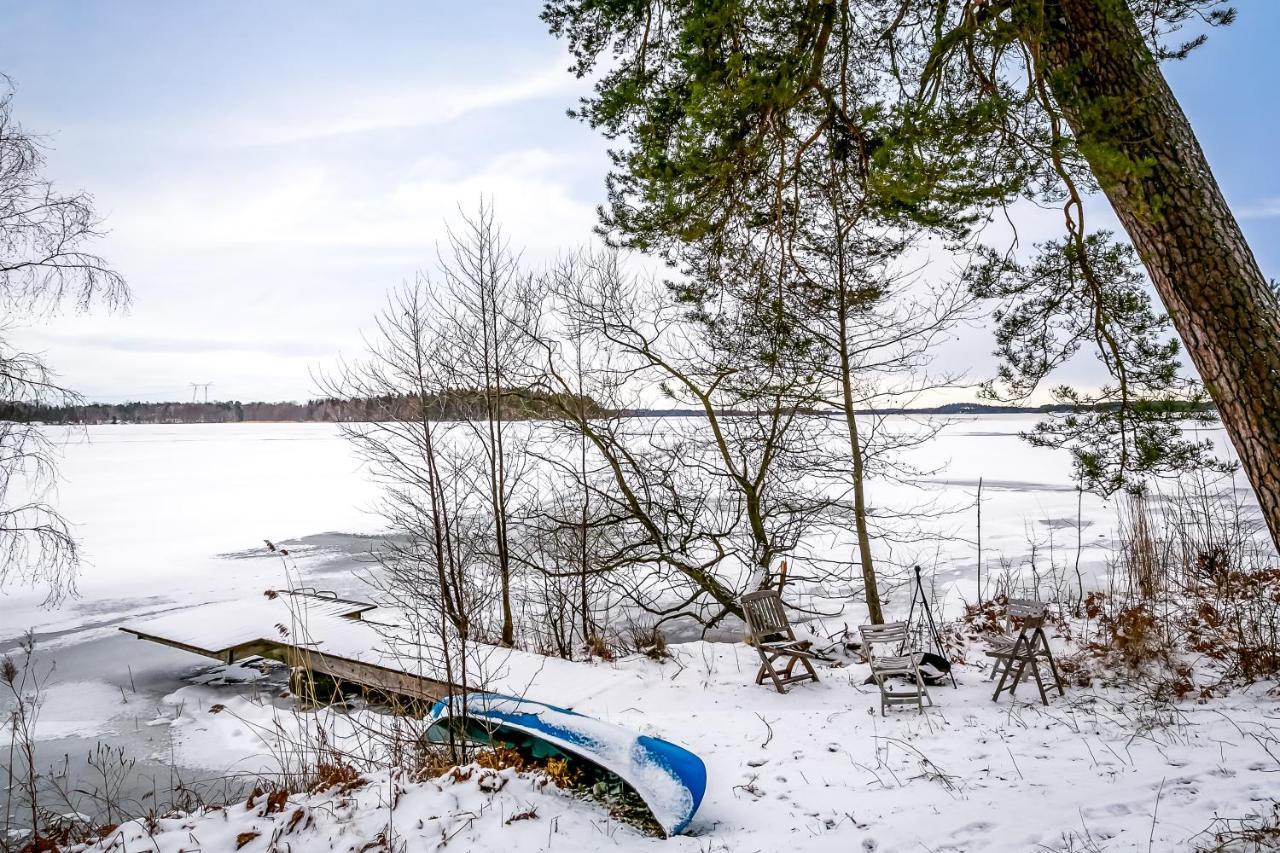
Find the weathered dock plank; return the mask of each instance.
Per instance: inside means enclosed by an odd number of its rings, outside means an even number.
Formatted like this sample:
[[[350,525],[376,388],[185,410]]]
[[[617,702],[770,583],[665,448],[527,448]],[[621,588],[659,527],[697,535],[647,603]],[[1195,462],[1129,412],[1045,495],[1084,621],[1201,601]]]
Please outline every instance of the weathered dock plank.
[[[603,666],[594,674],[589,690],[581,679],[581,666],[539,655],[472,642],[459,651],[455,640],[447,667],[440,636],[394,611],[385,612],[381,622],[366,618],[375,604],[296,591],[274,591],[254,599],[200,605],[125,624],[119,629],[136,637],[229,663],[256,655],[281,662],[301,673],[322,676],[380,693],[399,696],[417,702],[429,702],[455,692],[481,690],[522,697],[538,680],[554,680],[562,692],[564,684],[583,684],[583,694],[594,694],[623,674]],[[559,695],[559,702],[569,706],[571,698]]]

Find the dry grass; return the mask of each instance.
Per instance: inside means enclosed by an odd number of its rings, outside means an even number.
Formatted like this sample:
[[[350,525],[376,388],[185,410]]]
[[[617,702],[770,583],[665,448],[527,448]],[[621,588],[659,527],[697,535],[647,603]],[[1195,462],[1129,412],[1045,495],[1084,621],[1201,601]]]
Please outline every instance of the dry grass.
[[[1195,853],[1261,853],[1280,849],[1280,801],[1273,800],[1267,813],[1236,819],[1218,818],[1205,832],[1194,848]]]

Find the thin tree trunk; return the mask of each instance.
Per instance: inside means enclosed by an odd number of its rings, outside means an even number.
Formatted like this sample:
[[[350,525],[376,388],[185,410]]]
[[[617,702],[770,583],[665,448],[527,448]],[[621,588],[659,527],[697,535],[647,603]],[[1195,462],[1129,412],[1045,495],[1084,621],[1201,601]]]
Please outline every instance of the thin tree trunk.
[[[465,634],[469,628],[462,606],[455,606],[453,586],[449,579],[444,538],[445,527],[441,517],[441,503],[438,499],[438,475],[435,457],[434,432],[430,419],[424,378],[425,370],[421,344],[421,331],[414,316],[414,352],[417,384],[419,425],[422,432],[422,453],[427,465],[427,481],[433,552],[442,605],[445,613],[460,634]]]
[[[982,505],[983,477],[979,477],[976,500],[977,510],[977,592],[978,603],[985,601],[982,578],[983,561],[982,544]]]
[[[510,569],[507,534],[505,451],[503,444],[502,385],[499,313],[497,304],[499,271],[492,229],[484,225],[479,236],[478,291],[481,324],[484,392],[485,399],[490,498],[494,519],[495,548],[499,574],[501,619],[501,644],[510,647],[514,645],[514,625],[510,585]]]
[[[883,624],[884,620],[872,555],[865,500],[863,452],[858,428],[853,391],[853,363],[849,341],[849,315],[852,308],[844,248],[847,231],[841,229],[836,240],[837,268],[837,303],[839,375],[841,390],[841,405],[846,425],[852,469],[854,497],[854,523],[869,618],[872,624]]]
[[[842,293],[839,311],[839,349],[841,380],[842,406],[846,424],[853,475],[854,507],[854,522],[869,618],[872,624],[882,624],[884,620],[872,556],[866,510],[862,448],[859,436],[852,385],[851,364],[848,343],[847,316],[847,298]]]
[[[588,454],[587,439],[585,434],[579,437],[580,471],[582,490],[582,502],[580,518],[579,555],[579,572],[580,614],[582,638],[584,646],[589,645],[591,630],[589,608],[588,585],[589,560],[588,549],[588,530],[590,506],[590,493],[588,489]],[[582,354],[582,340],[579,334],[575,342],[575,355],[577,404],[581,421],[585,421],[587,417]]]
[[[1020,8],[1027,43],[1082,151],[1138,252],[1221,417],[1258,499],[1273,540],[1280,548],[1280,302],[1268,284],[1214,178],[1195,135],[1146,43],[1125,0],[1026,0]]]
[[[486,330],[492,322],[492,331],[486,331],[486,339],[491,333],[493,339],[492,362],[485,364],[486,390],[490,448],[490,479],[500,584],[501,628],[501,644],[509,647],[514,645],[514,624],[511,598],[510,565],[507,532],[507,489],[505,463],[504,430],[502,406],[502,380],[500,354],[498,347],[498,330],[497,308],[492,303],[497,294],[489,294],[489,306],[485,313],[492,311],[492,317],[485,316]]]

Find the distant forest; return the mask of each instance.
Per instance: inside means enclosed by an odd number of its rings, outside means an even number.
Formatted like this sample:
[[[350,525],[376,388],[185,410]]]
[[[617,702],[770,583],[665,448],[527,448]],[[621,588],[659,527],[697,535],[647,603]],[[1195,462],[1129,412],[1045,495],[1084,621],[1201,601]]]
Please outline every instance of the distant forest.
[[[264,422],[359,422],[418,417],[418,399],[405,396],[353,400],[332,398],[295,402],[258,402],[224,401],[202,402],[156,402],[96,403],[54,407],[0,402],[0,421],[40,422],[58,424],[162,424]],[[948,415],[1068,413],[1078,408],[1065,404],[1020,407],[977,403],[951,403],[932,407],[864,410],[868,414]],[[427,399],[428,417],[433,420],[454,420],[483,418],[486,403],[482,391],[459,390]],[[551,394],[521,389],[503,394],[503,416],[512,420],[540,419],[552,413]],[[706,415],[699,409],[639,409],[626,414],[651,417],[698,417]],[[1154,401],[1148,405],[1168,411],[1212,410],[1212,404],[1190,405],[1170,401]],[[588,398],[584,403],[588,412],[614,414]]]
[[[91,425],[102,424],[159,424],[269,422],[355,422],[394,419],[413,419],[419,417],[419,399],[412,396],[352,400],[332,398],[295,402],[243,402],[239,401],[90,403],[65,406],[43,406],[0,402],[0,421],[12,421]],[[433,420],[473,419],[484,416],[486,401],[482,391],[460,390],[430,397],[426,402],[428,417]],[[553,401],[552,396],[542,392],[521,389],[504,393],[501,397],[504,417],[514,420],[535,419],[547,416]],[[599,410],[594,401],[586,399],[587,411]]]

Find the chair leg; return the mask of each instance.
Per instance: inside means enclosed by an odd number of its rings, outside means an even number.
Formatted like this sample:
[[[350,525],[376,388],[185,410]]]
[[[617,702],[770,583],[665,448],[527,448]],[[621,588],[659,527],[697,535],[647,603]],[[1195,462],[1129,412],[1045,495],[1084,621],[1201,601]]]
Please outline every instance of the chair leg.
[[[1043,657],[1047,662],[1054,681],[1054,685],[1059,692],[1060,696],[1065,696],[1065,687],[1056,666],[1056,662],[1046,636],[1041,629],[1037,634],[1033,647],[1039,656]]]
[[[928,701],[928,705],[931,707],[933,703],[925,682],[917,666],[915,673],[916,698],[918,709],[918,713],[923,714],[926,700]]]
[[[1025,677],[1025,672],[1028,661],[1024,658],[1019,660],[1019,664],[1009,688],[1010,697],[1015,696],[1017,687]]]
[[[783,694],[787,693],[787,688],[783,681],[779,676],[775,666],[774,665],[781,656],[779,655],[773,655],[769,660],[769,673],[778,692]]]
[[[1001,692],[1005,689],[1004,684],[1010,673],[1010,666],[1006,664],[1003,668],[1001,676],[993,696],[993,701],[998,701]],[[1003,659],[998,659],[997,666],[1004,662]],[[1011,660],[1007,663],[1011,664]]]
[[[773,661],[763,650],[760,654],[762,662],[757,674],[756,683],[762,685],[766,675],[771,679],[776,689],[781,693],[786,692],[782,683],[774,670]]]
[[[1032,671],[1043,705],[1048,706],[1048,699],[1044,684],[1035,656],[1033,655],[1030,660],[1030,664]]]
[[[1054,686],[1058,689],[1060,696],[1065,696],[1065,691],[1063,682],[1056,667],[1056,663],[1052,654],[1046,643],[1045,654],[1045,658],[1049,664],[1050,672],[1053,676]]]
[[[994,681],[1002,666],[1006,662],[1002,659],[997,658],[987,678],[988,681]]]
[[[808,658],[798,658],[798,659],[806,670],[811,679],[815,682],[819,682],[820,680],[812,663]]]

